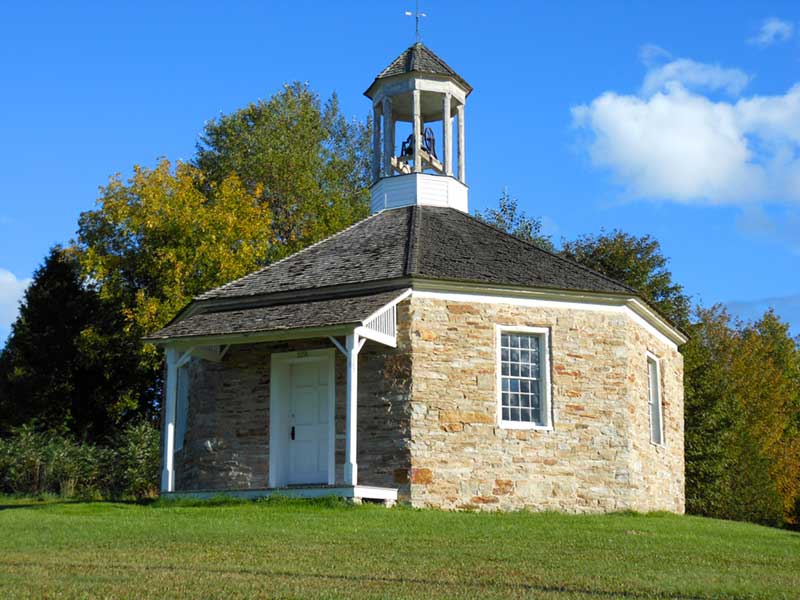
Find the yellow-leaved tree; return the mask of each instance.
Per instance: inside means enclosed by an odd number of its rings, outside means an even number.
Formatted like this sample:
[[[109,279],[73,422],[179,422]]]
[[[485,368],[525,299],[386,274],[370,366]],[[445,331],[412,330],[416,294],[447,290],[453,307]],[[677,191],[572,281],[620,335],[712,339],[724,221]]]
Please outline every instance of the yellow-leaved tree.
[[[135,166],[133,176],[126,182],[117,174],[102,190],[96,209],[82,214],[79,223],[78,242],[82,264],[88,277],[96,283],[102,297],[120,308],[125,318],[130,335],[143,335],[164,326],[197,294],[241,276],[264,264],[273,240],[270,213],[266,205],[258,201],[257,194],[246,189],[234,174],[210,185],[200,170],[190,164],[162,159],[154,169]],[[155,372],[160,358],[153,348],[144,347],[141,356]],[[203,193],[210,186],[213,194]]]

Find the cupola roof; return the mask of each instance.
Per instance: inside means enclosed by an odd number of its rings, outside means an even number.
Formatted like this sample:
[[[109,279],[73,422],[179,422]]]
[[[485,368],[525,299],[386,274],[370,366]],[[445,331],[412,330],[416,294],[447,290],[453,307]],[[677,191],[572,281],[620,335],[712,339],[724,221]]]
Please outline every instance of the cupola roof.
[[[414,73],[437,75],[451,78],[464,88],[468,96],[473,88],[442,59],[421,42],[417,42],[405,50],[377,75],[374,82],[364,94],[371,98],[371,91],[379,80],[403,74]]]

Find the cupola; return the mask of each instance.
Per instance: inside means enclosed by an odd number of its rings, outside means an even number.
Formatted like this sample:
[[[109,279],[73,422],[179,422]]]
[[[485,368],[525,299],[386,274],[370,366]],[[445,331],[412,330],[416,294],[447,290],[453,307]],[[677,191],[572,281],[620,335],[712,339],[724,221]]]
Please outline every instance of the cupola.
[[[392,208],[414,205],[445,206],[468,212],[468,190],[465,179],[464,111],[466,98],[472,90],[471,86],[440,58],[423,44],[418,42],[406,50],[378,75],[364,94],[373,101],[373,183],[371,187],[371,207],[373,213]],[[456,151],[454,156],[454,120],[456,131]]]

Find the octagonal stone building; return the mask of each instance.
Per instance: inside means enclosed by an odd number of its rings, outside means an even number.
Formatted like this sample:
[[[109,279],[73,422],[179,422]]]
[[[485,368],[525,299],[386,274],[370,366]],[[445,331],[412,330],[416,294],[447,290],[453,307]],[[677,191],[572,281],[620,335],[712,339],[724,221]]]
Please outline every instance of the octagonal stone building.
[[[417,42],[380,73],[366,92],[374,107],[372,215],[344,231],[251,274],[199,296],[168,325],[147,339],[166,348],[167,368],[163,437],[162,491],[166,494],[209,494],[318,496],[331,494],[361,500],[409,503],[417,507],[591,511],[636,510],[684,511],[683,364],[678,348],[687,339],[631,288],[469,217],[465,168],[464,108],[472,87],[427,47]],[[411,133],[398,146],[394,137],[403,126]]]

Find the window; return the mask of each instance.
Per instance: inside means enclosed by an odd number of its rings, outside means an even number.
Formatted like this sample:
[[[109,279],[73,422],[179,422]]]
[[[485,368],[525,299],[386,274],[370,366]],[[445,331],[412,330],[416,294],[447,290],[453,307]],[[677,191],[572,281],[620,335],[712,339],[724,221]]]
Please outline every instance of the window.
[[[188,364],[177,368],[177,387],[175,432],[174,451],[180,450],[183,447],[187,424],[188,403],[189,389],[189,379]]]
[[[511,328],[499,327],[498,331],[499,361],[499,419],[502,426],[516,428],[549,428],[551,420],[549,403],[547,330],[539,328]]]
[[[659,360],[655,357],[648,354],[647,360],[648,372],[648,401],[650,417],[650,425],[651,443],[659,445],[664,445],[662,406],[660,386]]]

